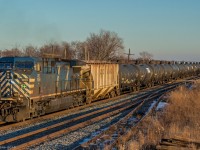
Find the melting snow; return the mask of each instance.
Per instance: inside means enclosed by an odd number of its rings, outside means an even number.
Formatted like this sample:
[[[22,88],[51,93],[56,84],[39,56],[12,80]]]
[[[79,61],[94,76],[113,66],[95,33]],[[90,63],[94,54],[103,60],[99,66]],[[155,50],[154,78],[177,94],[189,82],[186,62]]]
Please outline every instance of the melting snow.
[[[159,103],[156,109],[157,111],[162,109],[167,105],[169,104],[165,102],[159,102]]]

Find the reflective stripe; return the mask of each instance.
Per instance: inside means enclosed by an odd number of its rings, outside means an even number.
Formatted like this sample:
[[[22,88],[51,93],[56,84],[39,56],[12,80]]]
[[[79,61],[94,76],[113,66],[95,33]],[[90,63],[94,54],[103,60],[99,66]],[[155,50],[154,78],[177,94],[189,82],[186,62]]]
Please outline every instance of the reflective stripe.
[[[35,82],[35,79],[34,78],[30,78],[29,81],[30,82]]]

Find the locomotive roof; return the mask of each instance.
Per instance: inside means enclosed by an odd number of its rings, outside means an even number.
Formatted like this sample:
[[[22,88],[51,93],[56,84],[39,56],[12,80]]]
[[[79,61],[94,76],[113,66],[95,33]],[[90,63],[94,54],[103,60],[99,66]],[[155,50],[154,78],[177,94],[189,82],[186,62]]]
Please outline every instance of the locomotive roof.
[[[31,61],[38,60],[38,58],[34,57],[2,57],[1,59],[0,57],[0,62],[9,62],[22,61]]]
[[[43,61],[41,57],[1,57],[0,60],[1,63],[13,63],[17,61],[23,61],[21,62],[26,61],[39,62]],[[51,61],[62,62],[66,62],[70,64],[70,66],[83,65],[85,65],[85,62],[78,60],[74,59],[74,60],[61,59],[53,58],[43,58],[46,60]]]

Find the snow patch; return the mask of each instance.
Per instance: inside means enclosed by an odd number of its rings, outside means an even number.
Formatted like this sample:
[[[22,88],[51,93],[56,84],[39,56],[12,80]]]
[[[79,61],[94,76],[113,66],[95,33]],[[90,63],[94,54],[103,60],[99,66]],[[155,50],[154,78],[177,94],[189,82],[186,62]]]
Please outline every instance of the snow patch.
[[[156,111],[161,110],[166,106],[169,104],[165,102],[159,102],[158,107],[157,105]]]

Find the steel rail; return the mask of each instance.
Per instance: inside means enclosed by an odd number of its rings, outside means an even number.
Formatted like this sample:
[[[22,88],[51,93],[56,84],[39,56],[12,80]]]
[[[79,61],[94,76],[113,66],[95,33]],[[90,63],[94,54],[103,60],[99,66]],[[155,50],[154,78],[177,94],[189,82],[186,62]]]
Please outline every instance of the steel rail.
[[[46,115],[35,118],[28,120],[24,120],[26,121],[11,124],[7,125],[4,126],[4,125],[0,127],[0,131],[3,131],[18,127],[23,127],[23,126],[31,124],[36,122],[43,121],[50,119],[52,119],[52,117],[55,117],[65,115],[69,113],[73,113],[83,109],[88,108],[93,106],[103,104],[101,103],[106,103],[118,100],[118,99],[127,98],[127,96],[136,96],[132,94],[134,94],[147,91],[149,90],[153,90],[157,88],[162,87],[162,85],[159,85],[149,88],[144,89],[139,91],[133,92],[126,94],[125,94],[111,98],[97,101],[95,101],[90,104],[80,106],[65,110],[60,111],[58,112],[47,114]]]
[[[176,87],[175,85],[174,87],[170,88],[166,91],[165,90],[162,94],[161,92],[160,95],[157,100],[157,101],[147,113],[139,120],[138,119],[138,123],[137,121],[131,128],[131,130],[136,129],[137,126],[148,116],[154,111],[155,111],[155,110],[159,103],[162,99],[161,99],[165,94],[170,92],[174,90]],[[118,142],[120,137],[121,139],[122,137],[127,135],[129,130],[130,130],[130,129],[128,130],[127,130],[124,134],[120,135],[121,136],[114,140],[114,141],[111,145],[107,147],[107,149],[111,149],[117,144],[117,140]],[[193,83],[192,81],[188,80],[189,81],[185,81],[178,83],[178,86],[188,83]]]
[[[141,102],[134,102],[134,103],[125,107],[123,107],[117,110],[115,110],[111,112],[104,114],[101,115],[85,121],[77,124],[73,126],[69,127],[66,128],[50,134],[34,140],[18,145],[10,149],[13,149],[11,150],[20,149],[26,149],[26,148],[31,146],[34,145],[39,144],[48,140],[51,140],[57,137],[59,137],[64,134],[74,131],[80,128],[82,128],[89,125],[95,123],[93,122],[97,122],[103,119],[105,119],[111,116],[116,115],[121,112],[130,108],[139,103]]]
[[[34,144],[37,144],[45,141],[49,139],[52,139],[58,137],[63,134],[68,133],[72,131],[77,130],[79,128],[83,127],[87,125],[89,125],[93,122],[96,122],[102,119],[108,118],[106,117],[110,115],[112,116],[120,112],[121,111],[125,110],[131,107],[137,103],[135,103],[128,106],[112,112],[105,114],[102,115],[94,118],[89,121],[85,121],[74,126],[70,127],[67,128],[54,133],[48,134],[50,135],[44,136],[42,137],[26,143],[19,145],[13,148],[14,149],[23,149]],[[75,121],[82,118],[85,118],[82,116],[81,115],[79,119],[79,117],[71,120],[70,122],[68,119],[68,122],[57,124],[53,126],[47,127],[46,129],[42,129],[40,132],[41,132],[57,127],[65,124],[68,123]],[[0,144],[0,145],[2,144],[4,145],[16,140],[12,140],[8,142],[3,141],[1,142],[5,142]],[[19,138],[23,138],[27,137],[22,135],[22,137],[17,136],[16,139],[17,141]],[[112,108],[117,107],[117,105],[115,105],[107,108],[107,109],[111,109]],[[123,102],[124,104],[129,102],[132,100],[128,100],[128,102]],[[86,116],[90,116],[92,114],[86,114]],[[27,136],[34,135],[34,133],[30,134],[29,132],[30,135],[26,134],[29,135]],[[102,112],[104,110],[99,110],[99,112]],[[92,113],[94,114],[98,112],[98,111],[94,112]],[[35,134],[39,133],[39,130],[38,132],[35,132]],[[148,94],[150,93],[146,93],[144,95]],[[138,99],[140,98],[136,98],[134,99]],[[101,101],[100,101],[101,103],[103,102]],[[119,103],[118,105],[120,105]],[[139,101],[138,102],[139,104]]]
[[[17,136],[14,137],[3,141],[0,141],[0,145],[6,144],[17,140],[20,139],[30,136],[31,136],[38,133],[60,126],[70,123],[74,121],[80,120],[81,119],[92,115],[98,113],[114,108],[124,104],[129,103],[132,101],[130,100],[123,102],[113,106],[108,107],[95,111],[94,112],[83,115],[80,116],[73,119],[72,119],[65,121],[49,126],[45,128],[42,128],[38,130],[36,130],[32,132],[27,133]]]
[[[122,126],[120,124],[123,122],[127,121],[133,114],[134,113],[147,101],[148,101],[154,98],[159,96],[161,94],[162,96],[162,93],[158,93],[169,89],[170,89],[174,87],[175,87],[181,83],[176,83],[178,84],[167,86],[166,88],[162,89],[161,89],[150,95],[145,99],[144,98],[143,102],[130,112],[124,117],[116,123],[112,125],[105,131],[101,133],[97,136],[90,140],[82,144],[75,148],[73,149],[79,149],[88,148],[90,144],[90,143],[94,143],[95,141],[101,137],[106,134],[107,135],[109,134],[106,133],[109,133],[111,135],[113,135],[113,132],[110,130],[118,126],[118,125]],[[116,139],[115,141],[117,141]]]
[[[40,133],[59,126],[64,125],[71,122],[78,120],[85,117],[90,116],[94,114],[96,114],[110,109],[118,107],[121,105],[121,106],[125,104],[129,104],[129,106],[125,107],[120,109],[115,112],[115,110],[113,113],[116,114],[116,112],[119,112],[128,108],[132,107],[132,106],[137,104],[138,103],[139,103],[138,99],[144,98],[147,95],[145,94],[140,96],[139,95],[136,99],[135,97],[133,102],[133,100],[124,101],[118,104],[108,107],[105,108],[83,116],[81,116],[77,118],[70,120],[57,124],[50,126],[46,128],[44,128],[28,133],[18,136],[14,137],[10,139],[6,140],[0,142],[0,145],[3,146],[17,140],[20,139],[24,138],[28,136],[32,136],[38,133]],[[68,132],[66,132],[67,134],[70,130],[71,131],[75,129],[72,127],[70,128],[68,128]],[[110,113],[108,113],[107,116],[112,115],[112,112]],[[130,105],[130,103],[131,102],[134,104]],[[46,137],[48,138],[49,136],[44,137],[46,138]],[[40,142],[42,141],[40,140],[39,140]],[[85,127],[85,124],[84,125]]]

